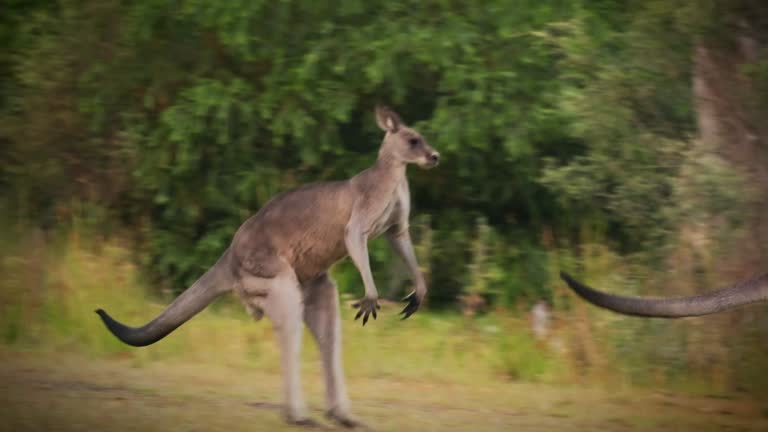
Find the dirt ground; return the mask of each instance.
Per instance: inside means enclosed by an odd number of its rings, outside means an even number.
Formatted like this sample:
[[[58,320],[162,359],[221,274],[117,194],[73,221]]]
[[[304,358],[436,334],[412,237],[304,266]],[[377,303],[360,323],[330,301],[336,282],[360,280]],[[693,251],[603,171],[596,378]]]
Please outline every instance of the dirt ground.
[[[301,429],[285,425],[280,419],[280,376],[274,371],[259,370],[257,365],[246,369],[205,364],[153,364],[137,366],[128,359],[92,359],[76,355],[0,352],[0,431],[32,431],[284,431]],[[652,431],[768,431],[768,403],[745,398],[695,397],[641,391],[616,391],[522,383],[501,383],[477,387],[425,381],[405,382],[387,378],[349,377],[348,384],[355,413],[377,431]],[[322,385],[319,366],[311,365],[303,377],[305,391],[314,417],[329,429],[341,429],[323,419]]]

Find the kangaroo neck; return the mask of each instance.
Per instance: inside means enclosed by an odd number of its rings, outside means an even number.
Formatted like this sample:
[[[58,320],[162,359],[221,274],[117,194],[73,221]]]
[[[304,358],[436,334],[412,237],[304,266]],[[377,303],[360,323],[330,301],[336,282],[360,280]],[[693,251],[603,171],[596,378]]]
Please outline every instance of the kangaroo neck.
[[[399,160],[388,154],[381,153],[372,167],[371,172],[374,176],[383,178],[381,180],[387,180],[392,179],[396,184],[405,179],[406,175],[406,165],[403,161]]]
[[[385,154],[381,154],[374,164],[370,167],[356,176],[353,182],[359,185],[366,195],[375,195],[388,196],[395,191],[399,184],[406,182],[406,166],[403,162]]]

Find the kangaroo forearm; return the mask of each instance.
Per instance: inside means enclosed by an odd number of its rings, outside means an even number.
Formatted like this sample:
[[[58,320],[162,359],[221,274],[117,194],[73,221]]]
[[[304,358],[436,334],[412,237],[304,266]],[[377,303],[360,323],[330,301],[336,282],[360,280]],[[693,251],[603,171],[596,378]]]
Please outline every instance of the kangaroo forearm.
[[[378,293],[371,272],[366,240],[364,235],[358,230],[353,230],[348,231],[345,241],[349,255],[361,276],[364,285],[366,297],[373,298],[378,298]]]
[[[406,265],[413,281],[418,289],[426,290],[426,285],[418,264],[410,236],[408,230],[401,232],[388,234],[387,237],[391,246],[396,253],[403,261]]]

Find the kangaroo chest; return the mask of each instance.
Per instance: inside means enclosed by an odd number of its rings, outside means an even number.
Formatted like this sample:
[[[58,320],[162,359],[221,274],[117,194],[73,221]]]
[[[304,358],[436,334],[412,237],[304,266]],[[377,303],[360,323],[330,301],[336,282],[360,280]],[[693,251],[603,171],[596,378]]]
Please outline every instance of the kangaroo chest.
[[[388,200],[373,217],[369,231],[369,238],[373,238],[377,237],[383,233],[393,225],[398,223],[403,217],[407,218],[407,211],[409,199],[408,183],[404,181],[398,184]]]

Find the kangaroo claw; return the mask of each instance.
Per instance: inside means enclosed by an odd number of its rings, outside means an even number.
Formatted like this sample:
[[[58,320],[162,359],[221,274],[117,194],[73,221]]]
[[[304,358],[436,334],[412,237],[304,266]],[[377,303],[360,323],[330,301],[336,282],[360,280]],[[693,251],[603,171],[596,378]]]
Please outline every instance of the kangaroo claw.
[[[400,313],[402,315],[402,320],[404,320],[411,316],[411,315],[417,311],[420,305],[420,301],[418,297],[414,291],[401,300],[408,303]]]
[[[357,320],[362,316],[363,318],[362,324],[364,327],[370,317],[372,314],[374,321],[377,317],[377,310],[380,309],[380,305],[378,304],[377,299],[372,299],[366,297],[357,302],[352,305],[353,308],[359,308],[359,309],[354,319]]]

